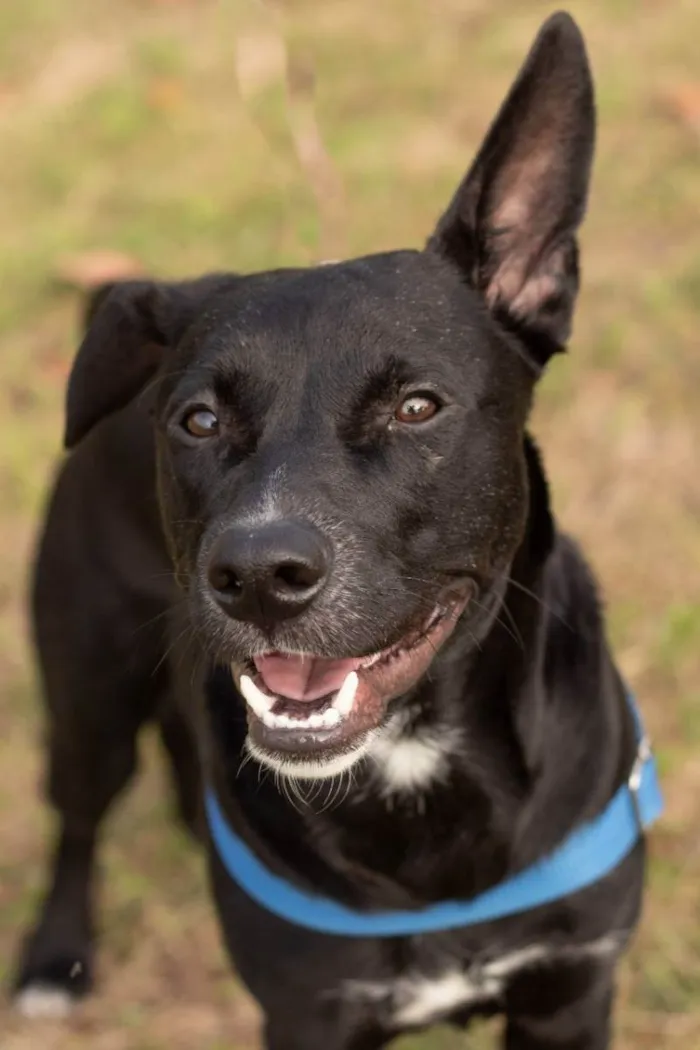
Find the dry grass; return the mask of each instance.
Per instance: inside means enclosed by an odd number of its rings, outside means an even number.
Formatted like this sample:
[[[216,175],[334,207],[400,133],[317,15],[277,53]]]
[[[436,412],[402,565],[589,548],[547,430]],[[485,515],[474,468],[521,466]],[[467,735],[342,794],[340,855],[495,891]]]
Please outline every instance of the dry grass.
[[[3,216],[0,256],[0,405],[7,425],[0,449],[0,959],[9,973],[17,937],[39,893],[49,816],[37,803],[40,722],[25,635],[22,590],[34,527],[60,438],[62,389],[75,341],[75,298],[56,281],[66,254],[105,249],[124,251],[154,273],[183,274],[227,266],[244,269],[420,243],[452,190],[548,5],[514,0],[345,0],[212,3],[207,0],[7,0],[0,10],[0,195]],[[700,1036],[700,478],[696,463],[700,437],[700,151],[696,0],[578,0],[570,5],[586,30],[598,80],[601,122],[595,186],[584,238],[585,286],[572,353],[555,364],[544,383],[535,428],[546,454],[561,520],[583,540],[605,586],[613,641],[656,737],[666,784],[669,815],[656,835],[647,917],[624,974],[616,1044],[624,1050],[698,1045]],[[106,849],[100,992],[71,1025],[37,1028],[0,1016],[1,1050],[160,1050],[254,1047],[255,1011],[228,976],[207,900],[199,860],[171,827],[155,748],[146,741],[146,776],[114,820]],[[424,1050],[462,1046],[453,1035],[439,1034],[405,1044]]]

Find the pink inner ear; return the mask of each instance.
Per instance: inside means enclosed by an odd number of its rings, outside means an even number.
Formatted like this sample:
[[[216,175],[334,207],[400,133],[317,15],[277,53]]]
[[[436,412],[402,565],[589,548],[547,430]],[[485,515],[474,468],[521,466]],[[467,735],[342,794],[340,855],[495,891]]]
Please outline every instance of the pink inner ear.
[[[527,278],[515,298],[511,300],[509,307],[511,313],[515,316],[524,318],[537,312],[554,296],[558,293],[560,283],[556,276],[550,272],[540,271]]]
[[[489,194],[492,201],[488,221],[489,228],[500,232],[493,235],[491,249],[497,264],[484,290],[489,307],[504,306],[513,316],[524,317],[535,312],[557,291],[559,262],[551,256],[541,257],[548,231],[547,185],[549,180],[556,171],[556,158],[548,145],[540,145],[521,157],[514,157]]]
[[[550,257],[531,273],[527,276],[525,267],[528,260],[516,254],[507,258],[490,280],[485,290],[485,297],[490,308],[503,306],[515,317],[524,318],[537,312],[553,296],[557,293],[559,282]]]

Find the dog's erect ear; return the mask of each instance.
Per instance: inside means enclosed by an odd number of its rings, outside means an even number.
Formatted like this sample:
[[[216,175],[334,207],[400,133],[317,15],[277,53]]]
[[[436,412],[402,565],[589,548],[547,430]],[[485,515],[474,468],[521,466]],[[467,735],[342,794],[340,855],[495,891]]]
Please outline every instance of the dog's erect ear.
[[[506,326],[519,332],[531,357],[541,368],[553,352],[562,349],[569,335],[578,281],[578,251],[575,236],[585,210],[595,134],[595,116],[592,78],[581,33],[569,15],[558,12],[544,24],[473,165],[426,246],[455,262],[471,284],[483,293],[491,310]]]
[[[142,389],[161,364],[164,350],[177,344],[205,299],[222,280],[218,275],[199,280],[170,284],[144,280],[120,282],[98,288],[87,301],[84,314],[87,330],[76,357],[68,384],[66,412],[65,446],[69,449],[75,446],[102,418],[124,406]]]

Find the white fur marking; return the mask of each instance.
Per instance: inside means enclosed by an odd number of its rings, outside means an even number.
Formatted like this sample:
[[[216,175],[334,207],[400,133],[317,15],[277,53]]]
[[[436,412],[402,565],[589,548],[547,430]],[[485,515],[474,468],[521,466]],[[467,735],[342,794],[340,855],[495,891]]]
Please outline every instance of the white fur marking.
[[[286,465],[281,463],[269,476],[266,480],[266,485],[256,506],[249,509],[247,513],[240,517],[237,523],[242,527],[254,528],[281,520],[283,516],[280,507],[284,486],[286,471]]]
[[[68,1018],[74,1006],[74,1000],[67,991],[47,985],[35,984],[23,989],[17,996],[15,1002],[15,1008],[23,1016],[28,1019],[49,1019],[58,1020]]]
[[[455,971],[446,973],[442,976],[433,980],[427,979],[408,979],[400,990],[398,1001],[393,1020],[401,1026],[421,1026],[433,1020],[448,1016],[455,1010],[491,998],[498,997],[502,990],[502,982],[488,978],[475,984],[468,976]],[[403,1004],[399,1001],[405,996]]]
[[[393,1021],[401,1026],[422,1026],[447,1018],[458,1009],[499,997],[505,989],[509,978],[522,970],[544,963],[554,963],[571,959],[602,956],[613,953],[620,948],[623,937],[610,935],[585,945],[573,945],[557,948],[540,945],[527,946],[475,967],[472,973],[451,969],[436,977],[428,977],[418,974],[398,978],[392,982],[373,982],[349,981],[344,984],[343,995],[352,1000],[363,1000],[376,1003],[385,1000],[391,1001]]]
[[[386,793],[422,791],[443,778],[447,769],[447,757],[453,749],[452,734],[447,730],[426,729],[411,735],[397,736],[395,732],[379,735],[372,744],[371,755],[383,781]]]

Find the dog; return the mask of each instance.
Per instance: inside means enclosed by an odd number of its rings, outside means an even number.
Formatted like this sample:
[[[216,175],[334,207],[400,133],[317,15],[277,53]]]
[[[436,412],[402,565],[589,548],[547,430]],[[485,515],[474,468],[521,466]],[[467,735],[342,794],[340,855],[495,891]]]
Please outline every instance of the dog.
[[[105,287],[93,298],[67,392],[66,448],[39,549],[33,594],[35,635],[48,711],[48,794],[60,817],[51,884],[38,923],[26,941],[16,981],[17,1004],[28,1014],[62,1010],[91,987],[93,963],[92,880],[99,823],[135,771],[137,734],[146,721],[157,721],[171,762],[179,816],[205,844],[217,913],[234,967],[262,1009],[267,1050],[371,1050],[436,1022],[465,1027],[474,1015],[503,1014],[507,1050],[603,1050],[609,1045],[616,964],[640,919],[646,853],[638,790],[651,768],[634,709],[608,647],[596,584],[576,543],[555,528],[541,458],[527,427],[537,379],[568,340],[579,282],[577,233],[585,212],[594,146],[594,90],[584,42],[573,19],[561,12],[546,21],[470,169],[423,249],[393,251],[325,266],[175,282],[129,281]],[[600,823],[619,803],[631,837],[596,875],[581,872],[602,851]],[[569,872],[554,890],[551,859],[564,851]]]

